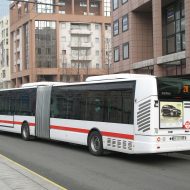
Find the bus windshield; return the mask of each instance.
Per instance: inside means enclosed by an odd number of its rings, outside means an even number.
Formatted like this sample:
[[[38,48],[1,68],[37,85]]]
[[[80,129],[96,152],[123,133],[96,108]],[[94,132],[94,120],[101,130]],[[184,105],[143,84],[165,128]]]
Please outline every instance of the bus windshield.
[[[158,95],[159,99],[169,99],[167,98],[174,99],[186,99],[190,100],[190,80],[186,79],[176,78],[162,77],[158,77],[157,80]]]

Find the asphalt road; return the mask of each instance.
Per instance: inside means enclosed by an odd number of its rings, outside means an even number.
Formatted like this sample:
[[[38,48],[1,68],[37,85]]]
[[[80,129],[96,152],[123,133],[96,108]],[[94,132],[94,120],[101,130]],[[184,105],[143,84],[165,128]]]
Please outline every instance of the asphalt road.
[[[46,177],[70,190],[172,190],[176,189],[185,190],[190,190],[190,155],[173,154],[165,155],[141,155],[135,156],[117,153],[108,153],[102,157],[96,157],[89,154],[87,148],[66,143],[58,142],[53,142],[41,140],[23,141],[18,135],[0,132],[0,153],[38,173]]]

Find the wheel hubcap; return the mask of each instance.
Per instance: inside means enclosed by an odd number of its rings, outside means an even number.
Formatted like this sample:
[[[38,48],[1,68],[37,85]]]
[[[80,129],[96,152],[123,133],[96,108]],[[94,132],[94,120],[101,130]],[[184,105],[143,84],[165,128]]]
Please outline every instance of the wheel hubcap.
[[[95,137],[92,137],[91,143],[91,147],[94,152],[97,152],[100,148],[100,140],[97,136],[93,136]]]
[[[25,127],[23,130],[23,135],[26,139],[27,136],[27,133]]]

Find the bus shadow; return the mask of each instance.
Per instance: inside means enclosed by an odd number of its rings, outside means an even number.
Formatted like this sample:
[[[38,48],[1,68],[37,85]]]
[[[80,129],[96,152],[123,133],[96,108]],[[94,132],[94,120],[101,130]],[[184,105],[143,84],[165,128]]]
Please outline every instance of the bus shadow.
[[[100,157],[97,157],[97,159],[112,159],[126,162],[147,164],[150,165],[154,165],[154,167],[157,163],[158,165],[162,164],[168,164],[168,163],[185,161],[189,162],[190,160],[190,152],[172,153],[152,154],[136,154],[138,155],[121,153],[119,152],[105,151],[104,155]],[[31,141],[32,143],[39,144],[44,144],[54,148],[56,147],[62,149],[76,151],[76,153],[78,153],[90,155],[87,147],[86,146],[60,141],[51,140],[36,138],[32,138],[29,142]],[[0,136],[8,137],[16,139],[20,139],[21,141],[26,142],[25,141],[21,139],[21,135],[20,134],[10,133],[8,132],[0,131]],[[186,156],[184,158],[183,154],[184,155]],[[91,156],[96,157],[92,155],[91,155]]]
[[[44,139],[33,137],[28,141],[23,140],[21,136],[21,134],[17,134],[9,132],[1,131],[0,132],[0,137],[3,136],[1,137],[7,138],[16,139],[24,143],[30,144],[31,143],[35,144],[35,146],[39,146],[40,144],[47,145],[51,148],[55,149],[55,148],[59,149],[59,148],[63,149],[64,148],[66,150],[70,150],[74,151],[88,154],[88,148],[85,146],[71,143],[62,141],[58,141],[49,139]]]
[[[190,155],[188,155],[184,156],[184,153],[168,153],[150,154],[139,154],[133,155],[135,154],[129,154],[114,152],[109,152],[104,156],[111,158],[109,159],[121,160],[119,161],[129,162],[133,163],[146,164],[150,166],[154,166],[158,165],[158,167],[161,163],[162,167],[164,164],[168,165],[168,163],[175,163],[179,162],[179,163],[183,161],[184,162],[188,162],[189,164],[190,159]]]
[[[21,134],[14,133],[2,131],[0,131],[0,136],[8,137],[15,138],[20,138],[21,140]]]

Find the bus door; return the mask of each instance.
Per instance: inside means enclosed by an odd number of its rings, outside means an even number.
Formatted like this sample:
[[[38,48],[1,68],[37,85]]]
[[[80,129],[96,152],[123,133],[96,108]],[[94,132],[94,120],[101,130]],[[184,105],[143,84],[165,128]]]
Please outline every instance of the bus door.
[[[50,138],[50,104],[51,90],[52,86],[40,86],[37,88],[37,92],[36,109],[36,127],[35,132],[36,136],[41,138],[48,139]]]

